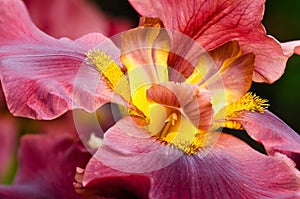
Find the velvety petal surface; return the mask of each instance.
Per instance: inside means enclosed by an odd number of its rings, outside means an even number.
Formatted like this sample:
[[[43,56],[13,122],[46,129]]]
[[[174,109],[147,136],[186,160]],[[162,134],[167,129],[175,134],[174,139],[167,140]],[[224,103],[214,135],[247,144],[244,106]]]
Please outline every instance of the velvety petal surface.
[[[42,1],[38,0],[23,0],[27,7],[34,23],[43,31],[52,36],[57,38],[64,37],[75,39],[85,34],[93,32],[98,32],[108,36],[127,30],[131,26],[130,22],[123,19],[117,19],[113,17],[106,16],[100,9],[97,9],[97,5],[95,5],[85,0],[46,0]]]
[[[2,85],[9,109],[14,115],[28,117],[38,119],[52,119],[73,108],[82,108],[89,111],[94,111],[102,104],[109,101],[112,95],[111,91],[102,80],[101,76],[97,70],[89,65],[83,64],[86,57],[85,53],[87,50],[95,47],[101,43],[108,42],[107,38],[100,34],[92,34],[84,36],[74,41],[65,38],[57,40],[45,34],[36,28],[31,21],[22,1],[16,0],[2,0],[0,3],[0,68]],[[108,48],[106,51],[115,51]]]
[[[267,111],[263,114],[255,112],[245,112],[241,115],[236,120],[242,123],[243,126],[246,130],[249,135],[255,140],[263,144],[268,154],[272,155],[277,152],[285,154],[295,161],[297,165],[297,168],[300,168],[300,136],[286,124],[280,119],[272,113]]]
[[[134,0],[130,0],[131,4],[142,16],[157,17],[161,19],[167,29],[176,30],[185,34],[198,41],[205,49],[210,50],[227,42],[233,40],[239,41],[242,49],[245,53],[253,52],[256,58],[253,79],[255,81],[272,83],[280,77],[284,71],[288,56],[283,51],[279,42],[267,35],[265,30],[261,23],[263,16],[265,0],[257,0],[249,2],[241,0],[236,1],[232,0],[228,1],[208,1],[202,0],[198,1],[180,0],[173,1],[167,0],[161,0],[157,1],[151,0],[144,1]],[[175,46],[181,42],[174,38]]]
[[[283,154],[276,153],[272,156],[267,156],[259,153],[240,140],[230,135],[222,134],[216,144],[201,149],[197,155],[188,156],[171,147],[165,145],[157,141],[150,137],[138,137],[128,133],[129,128],[135,129],[135,135],[138,133],[144,134],[143,130],[137,127],[130,126],[126,120],[121,120],[118,127],[117,125],[109,130],[105,136],[104,143],[99,149],[96,154],[87,165],[82,181],[83,188],[89,190],[90,186],[94,189],[98,188],[100,195],[104,194],[108,194],[103,187],[96,185],[106,185],[120,191],[124,190],[128,191],[136,196],[140,196],[140,191],[149,191],[148,196],[143,194],[141,198],[230,198],[295,198],[299,197],[299,189],[300,185],[299,172],[292,161]],[[134,176],[128,185],[118,184],[116,178],[123,182],[130,176]],[[161,151],[160,156],[145,156],[156,151]],[[138,183],[139,189],[131,190],[132,184]],[[152,170],[145,172],[139,173],[146,167]],[[162,162],[169,163],[160,168]],[[135,160],[139,160],[138,164],[132,164]],[[138,180],[145,178],[143,184]],[[149,180],[146,179],[150,179],[151,185],[149,190]],[[122,125],[125,129],[119,129]],[[168,162],[168,158],[173,160]]]
[[[74,192],[73,181],[75,173],[75,169],[77,166],[84,167],[91,155],[84,149],[82,145],[69,136],[63,135],[52,137],[54,136],[36,135],[28,135],[22,138],[20,151],[19,152],[19,166],[13,185],[8,186],[0,185],[0,198],[7,198],[21,199],[30,198],[36,199],[71,198],[82,198]]]

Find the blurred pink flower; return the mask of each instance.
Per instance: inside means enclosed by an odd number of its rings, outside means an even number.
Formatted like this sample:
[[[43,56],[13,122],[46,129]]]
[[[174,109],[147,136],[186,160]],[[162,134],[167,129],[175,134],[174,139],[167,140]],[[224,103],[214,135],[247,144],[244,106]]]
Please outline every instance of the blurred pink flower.
[[[84,102],[76,99],[72,99],[73,94],[74,80],[81,65],[86,57],[85,52],[95,47],[101,42],[108,38],[99,33],[91,33],[73,41],[67,38],[56,39],[42,32],[33,24],[25,7],[21,0],[1,0],[0,15],[1,26],[0,39],[1,82],[10,112],[17,116],[22,116],[37,119],[53,119],[74,108],[78,108],[89,109],[91,105],[86,103],[89,99],[88,96],[93,96],[94,90],[81,90],[82,94],[87,96]],[[104,85],[100,85],[98,95],[94,97],[99,99],[92,109],[96,110],[102,103],[110,101],[112,95],[112,91]],[[91,79],[91,75],[99,75],[95,69],[94,71],[87,71],[86,82]],[[24,92],[20,93],[20,87],[13,86],[15,79],[18,83],[23,82],[21,88]]]
[[[94,5],[86,1],[76,0],[48,1],[24,0],[25,4],[27,5],[33,20],[42,30],[55,37],[64,37],[75,38],[89,32],[101,32],[106,35],[112,35],[127,29],[131,26],[130,22],[124,19],[118,19],[107,16],[99,11]],[[50,122],[40,121],[25,121],[21,118],[13,117],[9,115],[6,110],[5,100],[1,87],[0,92],[1,117],[0,122],[2,127],[0,133],[2,146],[0,154],[0,182],[3,182],[8,176],[9,169],[13,166],[15,159],[17,147],[19,140],[19,134],[21,130],[27,133],[36,133],[37,130],[41,133],[52,134],[69,134],[75,137],[78,137],[72,116],[70,112],[55,120]],[[26,128],[24,125],[26,122]]]
[[[13,185],[0,185],[0,198],[7,198],[23,199],[27,198],[36,199],[47,198],[51,199],[56,198],[81,198],[75,192],[71,182],[73,181],[76,167],[80,165],[84,167],[91,156],[79,141],[65,134],[59,136],[43,135],[27,135],[22,137],[19,153],[19,166],[18,171],[14,180]]]
[[[98,32],[103,34],[107,36],[111,36],[118,33],[129,29],[132,25],[128,20],[109,16],[99,10],[96,5],[87,0],[42,0],[44,1],[36,0],[23,0],[27,7],[31,16],[33,21],[39,29],[52,36],[57,38],[66,37],[73,39],[75,39],[85,34],[93,32]]]

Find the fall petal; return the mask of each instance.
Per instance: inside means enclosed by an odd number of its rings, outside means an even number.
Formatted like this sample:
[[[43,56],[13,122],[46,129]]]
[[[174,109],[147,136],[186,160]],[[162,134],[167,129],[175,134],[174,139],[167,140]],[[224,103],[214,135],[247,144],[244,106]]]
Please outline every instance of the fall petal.
[[[58,38],[63,37],[67,37],[73,39],[77,38],[88,33],[94,32],[98,32],[103,34],[107,36],[116,34],[129,28],[131,24],[125,20],[118,19],[118,21],[114,18],[106,16],[94,5],[84,0],[47,0],[43,1],[35,0],[23,0],[27,7],[34,23],[43,31],[52,36]]]
[[[117,190],[129,190],[132,184],[139,184],[140,190],[147,191],[149,181],[145,179],[144,183],[140,183],[140,179],[147,177],[150,179],[151,184],[149,192],[144,193],[150,198],[262,198],[291,198],[299,196],[300,178],[299,171],[294,168],[294,163],[284,155],[276,153],[274,156],[266,156],[255,151],[243,142],[229,135],[222,134],[216,145],[209,147],[205,147],[196,155],[187,156],[183,154],[179,155],[176,149],[168,149],[166,154],[166,145],[159,143],[155,144],[152,138],[139,137],[126,133],[129,125],[124,126],[124,130],[121,134],[120,129],[113,128],[108,133],[102,148],[101,146],[93,159],[87,165],[83,178],[83,189],[96,188],[94,182],[101,182],[100,185],[106,182]],[[134,176],[131,183],[127,186],[118,184],[116,178],[122,181],[129,176]],[[145,155],[156,151],[163,151],[159,156],[154,156],[143,159]],[[161,160],[169,158],[174,160],[169,162],[165,166],[161,167]],[[101,194],[106,194],[101,186],[97,186]],[[150,170],[139,173],[146,167]],[[136,127],[135,133],[139,131],[143,134],[143,132]],[[136,164],[131,164],[136,161]]]
[[[76,191],[85,198],[91,197],[92,198],[104,197],[111,198],[136,198],[147,199],[151,184],[150,178],[146,176],[137,174],[125,173],[113,169],[100,163],[96,158],[91,158],[88,166],[85,171],[83,175],[84,178],[82,182],[82,177],[77,182],[79,186],[75,186]]]
[[[264,0],[259,0],[248,2],[242,0],[236,1],[194,1],[190,1],[186,0],[173,2],[166,0],[155,1],[151,0],[146,1],[130,0],[131,4],[142,16],[157,17],[161,19],[167,29],[176,30],[185,34],[198,41],[206,50],[211,50],[231,40],[237,40],[241,45],[242,50],[248,53],[251,52],[255,54],[255,58],[253,81],[272,83],[278,79],[282,74],[285,68],[286,62],[288,58],[284,53],[278,41],[271,37],[267,36],[264,28],[261,24],[264,10]],[[175,40],[175,46],[181,42]],[[272,56],[269,56],[271,52]]]
[[[95,34],[87,35],[75,41],[72,41],[66,38],[57,40],[43,33],[33,25],[22,2],[17,0],[2,0],[0,4],[1,21],[0,26],[0,66],[2,86],[7,100],[8,107],[13,114],[19,116],[23,116],[38,119],[51,119],[56,117],[73,108],[82,108],[89,111],[94,111],[102,104],[109,101],[112,95],[111,91],[102,80],[98,71],[90,66],[83,64],[83,62],[86,57],[84,53],[89,49],[107,41],[106,37],[100,34]]]
[[[118,170],[126,172],[143,173],[159,169],[168,165],[182,155],[182,152],[173,149],[168,147],[161,147],[162,145],[160,142],[153,138],[151,134],[146,130],[142,127],[137,126],[135,122],[132,117],[126,117],[117,122],[117,123],[104,134],[104,142],[94,156],[97,159],[106,162],[106,165]],[[89,179],[83,179],[83,184],[84,186]],[[106,151],[103,153],[98,151],[102,151]],[[168,156],[169,153],[172,156]],[[110,158],[114,156],[116,158]]]
[[[23,45],[5,47],[5,53],[10,52],[11,55],[1,56],[1,79],[3,88],[7,101],[8,107],[14,115],[29,117],[37,119],[52,119],[73,108],[82,108],[90,111],[94,110],[103,103],[108,102],[112,95],[112,91],[107,86],[105,82],[102,82],[100,74],[95,69],[88,66],[82,65],[84,59],[84,55],[72,50],[66,51],[61,48],[38,45],[23,44]],[[85,95],[85,99],[81,98]]]
[[[75,142],[73,138],[65,135],[56,136],[56,137],[41,135],[29,135],[22,138],[20,151],[19,152],[19,168],[12,186],[0,186],[0,196],[7,198],[7,197],[20,199],[27,198],[32,198],[36,199],[41,198],[81,198],[75,192],[73,186],[73,182],[76,166],[84,167],[90,157],[90,154],[84,150],[83,146]]]
[[[300,166],[300,145],[299,147],[300,140],[300,136],[294,131],[286,124],[280,119],[272,113],[267,111],[263,114],[255,112],[246,112],[239,116],[236,120],[242,123],[243,126],[246,130],[249,135],[255,140],[263,144],[268,154],[272,155],[277,152],[285,154],[291,158],[296,162],[298,169]]]
[[[205,157],[201,156],[201,152],[196,156],[183,156],[171,165],[156,172],[150,174],[153,179],[155,186],[150,194],[154,198],[158,196],[162,198],[251,198],[296,197],[298,193],[300,184],[299,173],[294,167],[293,162],[285,156],[268,157],[258,153],[250,148],[239,140],[233,137],[222,135],[215,147],[205,150],[210,150]],[[278,167],[283,172],[279,175],[278,171]]]

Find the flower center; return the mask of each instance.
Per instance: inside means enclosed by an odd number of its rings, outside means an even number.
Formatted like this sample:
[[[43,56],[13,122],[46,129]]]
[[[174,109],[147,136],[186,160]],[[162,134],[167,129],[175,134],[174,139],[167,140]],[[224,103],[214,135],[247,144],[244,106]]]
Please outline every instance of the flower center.
[[[147,96],[147,92],[156,82],[145,82],[140,86],[134,83],[131,85],[131,80],[135,81],[142,76],[139,75],[139,70],[136,70],[128,75],[128,77],[124,74],[118,65],[113,61],[109,55],[97,49],[88,51],[86,55],[87,55],[86,63],[89,64],[94,65],[98,71],[102,74],[104,80],[112,90],[120,95],[131,104],[139,110],[127,109],[127,115],[142,117],[140,113],[141,111],[147,121],[150,121],[144,123],[146,128],[151,134],[155,138],[163,143],[172,145],[182,150],[188,154],[193,154],[200,148],[202,143],[199,138],[205,136],[199,136],[205,132],[200,130],[194,125],[193,125],[189,119],[182,115],[180,111],[180,105],[175,105],[178,107],[169,107],[163,103],[164,99],[158,103],[151,101]],[[163,98],[166,93],[162,92],[159,98]],[[161,71],[165,72],[165,68],[161,67]],[[162,81],[167,81],[167,79],[161,77]]]
[[[146,127],[153,137],[164,144],[172,145],[180,149],[189,155],[195,154],[203,145],[207,134],[212,115],[211,105],[209,101],[209,98],[196,96],[192,86],[185,84],[180,84],[172,82],[166,82],[164,83],[147,85],[137,89],[133,96],[133,97],[139,100],[133,101],[139,104],[137,106],[149,118],[150,122],[148,126]],[[203,109],[200,112],[199,109]]]
[[[234,120],[242,111],[263,112],[268,107],[267,100],[262,99],[252,93],[248,93],[235,102],[225,106],[214,113],[214,107],[219,105],[212,102],[211,93],[207,90],[191,84],[192,82],[181,83],[169,82],[168,78],[167,69],[164,65],[147,66],[146,68],[132,66],[127,68],[127,74],[125,75],[119,66],[112,60],[110,56],[99,50],[91,50],[87,52],[86,63],[95,66],[98,71],[102,74],[103,79],[111,89],[125,99],[129,105],[126,109],[126,113],[122,110],[123,116],[128,115],[134,117],[138,117],[144,121],[136,125],[144,126],[154,138],[165,144],[172,145],[183,151],[188,155],[196,154],[203,146],[209,145],[210,131],[214,131],[222,127],[237,129],[244,129],[241,125]],[[156,69],[152,71],[151,67]]]

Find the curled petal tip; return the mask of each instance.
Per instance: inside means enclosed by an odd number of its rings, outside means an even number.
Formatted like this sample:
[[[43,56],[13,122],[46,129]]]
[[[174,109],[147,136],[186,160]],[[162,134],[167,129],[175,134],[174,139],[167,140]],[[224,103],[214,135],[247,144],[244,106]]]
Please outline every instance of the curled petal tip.
[[[80,168],[81,167],[76,167],[76,172],[80,174],[84,173],[84,169]]]

